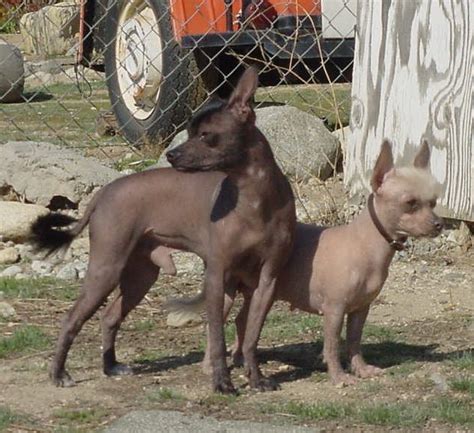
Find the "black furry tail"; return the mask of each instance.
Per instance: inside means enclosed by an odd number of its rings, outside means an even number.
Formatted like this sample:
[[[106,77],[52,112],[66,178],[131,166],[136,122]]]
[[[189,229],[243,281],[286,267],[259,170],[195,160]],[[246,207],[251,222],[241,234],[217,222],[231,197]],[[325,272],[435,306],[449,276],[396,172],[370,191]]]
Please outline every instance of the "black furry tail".
[[[63,229],[66,227],[77,221],[75,218],[59,213],[51,213],[46,215],[38,217],[31,227],[31,241],[38,250],[47,250],[49,255],[61,248],[69,245],[77,235],[77,230],[73,229]]]

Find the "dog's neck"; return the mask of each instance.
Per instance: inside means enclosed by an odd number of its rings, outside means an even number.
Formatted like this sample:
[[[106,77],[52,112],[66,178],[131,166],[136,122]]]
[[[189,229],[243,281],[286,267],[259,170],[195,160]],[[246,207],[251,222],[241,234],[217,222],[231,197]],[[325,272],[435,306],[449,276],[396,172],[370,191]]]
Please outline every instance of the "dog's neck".
[[[249,143],[244,161],[244,163],[227,171],[228,178],[243,192],[256,193],[254,192],[262,193],[262,189],[273,189],[267,187],[282,175],[282,174],[274,158],[270,145],[262,133],[258,129],[255,130],[245,138]]]
[[[357,229],[357,231],[360,243],[369,246],[365,249],[368,255],[373,255],[375,259],[380,259],[385,262],[390,263],[397,249],[391,241],[395,241],[395,245],[402,244],[406,239],[396,234],[396,229],[385,215],[375,196],[373,199],[373,212],[370,211],[368,205],[350,224]]]
[[[368,196],[367,209],[374,225],[380,234],[394,250],[399,251],[405,249],[406,236],[400,237],[401,236],[396,237],[392,235],[386,230],[385,225],[380,219],[378,214],[375,208],[375,197],[373,193]]]
[[[270,146],[264,135],[257,129],[253,129],[246,138],[249,143],[245,163],[227,172],[228,179],[237,187],[239,196],[238,202],[237,206],[253,209],[255,213],[268,212],[273,208],[278,208],[284,205],[287,201],[293,199],[290,186],[287,180],[281,171],[276,162]]]

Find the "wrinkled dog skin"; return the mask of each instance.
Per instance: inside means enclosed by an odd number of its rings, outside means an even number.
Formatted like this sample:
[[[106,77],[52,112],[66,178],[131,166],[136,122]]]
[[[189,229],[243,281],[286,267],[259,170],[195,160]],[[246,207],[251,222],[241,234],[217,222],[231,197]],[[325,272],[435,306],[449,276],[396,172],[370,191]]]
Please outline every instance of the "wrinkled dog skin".
[[[375,166],[371,182],[372,191],[368,207],[348,225],[328,228],[298,223],[294,248],[290,259],[280,274],[277,281],[276,298],[290,303],[292,308],[324,315],[324,357],[331,380],[337,384],[350,384],[355,382],[355,377],[344,372],[339,359],[339,342],[345,314],[347,317],[347,346],[351,371],[358,377],[365,378],[382,373],[380,368],[366,363],[362,357],[360,344],[363,329],[371,304],[380,292],[387,277],[390,264],[396,249],[401,249],[407,237],[437,236],[443,228],[443,221],[433,212],[441,187],[428,171],[430,152],[426,142],[422,143],[412,167],[394,168],[390,142],[385,141]],[[237,289],[244,293],[244,304],[236,319],[237,337],[233,350],[234,363],[241,364],[242,342],[249,325],[248,311],[250,294],[244,286]],[[168,304],[172,314],[193,314],[201,309],[204,298],[203,294],[186,302],[174,300]],[[228,290],[224,310],[226,318],[232,305],[235,293]],[[205,372],[209,370],[209,355],[207,352],[203,364]]]
[[[66,246],[89,224],[90,244],[89,264],[81,294],[64,319],[50,373],[53,382],[59,386],[72,386],[74,382],[65,369],[66,357],[74,339],[84,324],[97,310],[118,285],[118,295],[105,309],[102,320],[103,342],[103,368],[106,375],[130,374],[131,368],[116,361],[115,340],[121,323],[127,315],[141,300],[155,282],[161,270],[168,273],[176,272],[170,253],[175,249],[195,252],[205,261],[206,267],[204,287],[208,296],[207,311],[210,323],[209,356],[212,372],[213,390],[224,393],[235,392],[226,363],[223,324],[224,288],[244,285],[250,288],[249,315],[253,323],[245,333],[241,348],[248,368],[250,386],[261,390],[275,389],[277,384],[262,375],[257,365],[256,350],[260,330],[274,295],[277,272],[287,262],[293,241],[296,221],[293,195],[289,183],[276,164],[268,142],[255,125],[255,114],[250,104],[258,84],[257,72],[250,67],[244,73],[228,101],[214,100],[195,115],[188,126],[189,140],[166,154],[174,168],[150,170],[118,179],[101,189],[91,201],[82,219],[68,230],[64,228],[74,221],[62,214],[51,214],[39,219],[32,228],[36,245],[51,251]]]

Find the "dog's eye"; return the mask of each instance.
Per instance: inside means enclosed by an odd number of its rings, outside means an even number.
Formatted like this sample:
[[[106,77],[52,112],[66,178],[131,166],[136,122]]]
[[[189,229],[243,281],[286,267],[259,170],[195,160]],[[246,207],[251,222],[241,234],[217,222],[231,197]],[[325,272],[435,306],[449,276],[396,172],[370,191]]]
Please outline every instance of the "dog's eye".
[[[415,199],[411,199],[406,202],[408,212],[412,212],[416,211],[419,207],[419,204],[417,200]]]
[[[208,147],[212,148],[217,147],[218,143],[218,135],[214,133],[205,133],[203,134],[202,134],[200,139],[204,142],[207,146]]]
[[[208,137],[209,133],[205,131],[201,132],[201,133],[199,137],[200,140],[203,141],[207,138],[205,137]]]

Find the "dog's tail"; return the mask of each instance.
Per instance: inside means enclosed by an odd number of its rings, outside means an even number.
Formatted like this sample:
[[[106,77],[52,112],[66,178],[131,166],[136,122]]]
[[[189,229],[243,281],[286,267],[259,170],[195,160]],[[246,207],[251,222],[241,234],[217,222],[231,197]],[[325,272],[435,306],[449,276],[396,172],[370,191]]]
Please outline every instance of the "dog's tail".
[[[201,314],[205,307],[205,294],[204,290],[195,296],[190,298],[172,298],[165,303],[164,308],[168,310],[167,325],[174,327],[181,327],[190,322],[199,321],[201,320]]]
[[[81,233],[89,222],[90,217],[96,206],[100,190],[92,199],[87,208],[82,218],[79,220],[67,215],[55,212],[50,213],[39,217],[32,223],[31,228],[30,242],[39,250],[46,250],[48,256],[59,249],[69,246],[73,239]],[[71,228],[67,229],[64,228],[76,222],[78,223]]]

